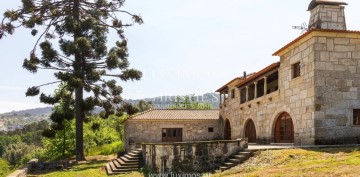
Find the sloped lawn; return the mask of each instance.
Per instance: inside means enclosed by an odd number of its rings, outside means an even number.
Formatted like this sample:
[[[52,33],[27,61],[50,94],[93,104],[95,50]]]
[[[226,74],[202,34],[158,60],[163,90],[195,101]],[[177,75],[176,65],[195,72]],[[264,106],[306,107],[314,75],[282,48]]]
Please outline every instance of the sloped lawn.
[[[54,171],[45,171],[32,173],[27,176],[30,177],[102,177],[106,176],[105,164],[112,159],[116,157],[114,156],[90,156],[86,157],[87,161],[86,163],[73,164],[70,169]],[[138,172],[132,172],[134,173],[123,175],[119,175],[115,177],[142,177],[143,175]]]
[[[360,148],[329,148],[327,149],[298,149],[276,150],[271,150],[258,152],[250,159],[243,164],[235,167],[225,172],[212,175],[213,176],[224,176],[228,177],[253,176],[275,177],[286,176],[309,176],[313,177],[330,176],[360,176]]]

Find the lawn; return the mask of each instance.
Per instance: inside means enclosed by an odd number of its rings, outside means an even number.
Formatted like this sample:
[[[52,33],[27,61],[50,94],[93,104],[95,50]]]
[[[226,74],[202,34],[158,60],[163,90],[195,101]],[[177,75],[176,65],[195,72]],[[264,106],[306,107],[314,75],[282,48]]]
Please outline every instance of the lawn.
[[[310,149],[297,149],[275,150],[270,150],[258,152],[251,158],[249,160],[242,164],[222,173],[217,173],[210,176],[214,177],[236,177],[245,176],[249,177],[262,176],[266,177],[297,176],[314,176],[318,177],[327,176],[360,176],[360,148],[352,148],[347,148]],[[46,172],[28,175],[32,177],[101,177],[106,176],[105,163],[116,156],[92,156],[87,158],[88,162],[81,164],[76,164],[69,170]],[[133,172],[132,174],[120,175],[117,177],[142,177],[143,175],[138,172]]]
[[[250,159],[241,165],[235,167],[225,172],[211,175],[215,177],[219,176],[232,177],[247,176],[251,177],[260,176],[268,177],[293,176],[354,176],[360,176],[360,148],[329,148],[327,149],[298,149],[276,150],[270,150],[258,152]]]
[[[105,165],[108,161],[117,157],[113,156],[89,156],[85,158],[87,158],[87,162],[83,163],[75,164],[69,169],[68,170],[52,171],[46,171],[29,174],[28,177],[102,177],[107,176],[106,174]],[[130,174],[121,175],[115,176],[118,177],[142,177],[143,175],[138,172],[134,172]]]

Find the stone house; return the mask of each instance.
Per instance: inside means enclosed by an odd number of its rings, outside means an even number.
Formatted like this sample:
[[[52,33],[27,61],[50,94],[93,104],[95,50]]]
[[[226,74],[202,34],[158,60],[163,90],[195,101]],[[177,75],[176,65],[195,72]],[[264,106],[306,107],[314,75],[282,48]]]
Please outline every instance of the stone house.
[[[307,32],[297,38],[274,53],[273,56],[279,56],[280,61],[272,64],[258,72],[234,79],[216,91],[221,94],[220,115],[220,121],[224,128],[223,135],[224,139],[248,138],[249,143],[293,143],[297,145],[344,144],[360,143],[360,31],[347,31],[344,9],[345,2],[330,0],[313,0],[308,7],[311,15]]]
[[[141,143],[180,142],[190,142],[199,141],[216,140],[221,139],[222,134],[222,130],[219,129],[219,110],[181,110],[159,109],[154,109],[134,115],[128,118],[124,123],[124,136],[125,150],[128,152],[136,148],[140,148]]]

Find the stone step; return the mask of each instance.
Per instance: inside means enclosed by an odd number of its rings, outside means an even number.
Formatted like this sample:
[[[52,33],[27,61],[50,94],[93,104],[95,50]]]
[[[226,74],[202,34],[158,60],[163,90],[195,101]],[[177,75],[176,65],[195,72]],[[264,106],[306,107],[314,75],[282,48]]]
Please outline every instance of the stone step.
[[[242,156],[248,157],[252,155],[254,153],[246,151],[242,151],[240,152],[239,152],[235,155],[244,155]]]
[[[220,171],[222,172],[229,169],[229,167],[224,166],[220,166]]]
[[[109,163],[106,164],[106,169],[107,175],[113,175],[113,172],[112,171]]]
[[[243,155],[233,155],[229,157],[233,159],[245,160],[247,157]]]
[[[139,150],[135,150],[130,152],[131,153],[137,154],[141,154],[142,152],[142,150],[140,148]]]
[[[238,164],[242,162],[241,160],[237,159],[231,159],[233,158],[226,160],[231,163]]]
[[[139,169],[138,167],[124,168],[116,168],[116,167],[113,162],[110,162],[109,164],[110,168],[113,173],[123,172],[127,172],[138,171]]]
[[[140,166],[144,165],[143,164],[142,160],[140,163],[139,161],[135,162],[127,162],[127,163],[122,160],[123,159],[117,158],[119,159],[115,159],[112,161],[116,161],[119,165],[124,166],[138,165]]]
[[[123,164],[120,163],[116,160],[114,160],[112,161],[117,169],[126,168],[139,168],[143,166],[139,163],[135,164],[136,163],[132,164],[127,163]]]
[[[133,157],[139,157],[143,155],[140,153],[134,153],[131,152],[127,154]]]
[[[138,160],[142,158],[143,157],[138,156],[134,157],[136,156],[130,156],[132,155],[125,154],[124,157],[125,157],[129,160]]]
[[[130,159],[124,156],[120,157],[120,159],[122,159],[125,163],[140,162],[144,159],[140,158],[134,159]]]
[[[234,165],[235,167],[235,164],[231,162],[225,162],[224,165],[229,168],[233,167]]]

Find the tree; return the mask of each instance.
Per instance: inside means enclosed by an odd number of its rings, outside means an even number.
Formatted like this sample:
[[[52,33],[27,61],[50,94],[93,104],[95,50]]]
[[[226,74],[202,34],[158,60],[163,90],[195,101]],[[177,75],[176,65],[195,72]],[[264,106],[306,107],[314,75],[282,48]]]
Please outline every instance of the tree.
[[[83,137],[83,121],[95,106],[100,106],[104,108],[105,112],[102,117],[107,117],[114,113],[121,112],[119,105],[123,103],[121,95],[122,91],[122,87],[117,85],[115,78],[125,81],[132,80],[139,80],[143,74],[139,71],[134,69],[129,69],[127,42],[124,33],[124,27],[131,26],[135,23],[142,24],[143,22],[141,17],[120,9],[124,4],[124,0],[22,0],[22,6],[17,10],[9,10],[4,13],[4,18],[0,26],[0,38],[8,34],[13,34],[16,28],[22,27],[31,29],[31,35],[36,36],[38,35],[38,39],[30,53],[30,57],[24,60],[23,67],[32,73],[36,73],[40,69],[53,70],[56,80],[42,85],[31,87],[26,91],[26,96],[35,96],[40,94],[40,102],[53,105],[57,103],[61,97],[52,95],[46,95],[40,92],[40,87],[51,84],[64,83],[67,85],[66,90],[74,95],[74,116],[76,120],[76,160],[79,161],[85,160],[84,154]],[[115,30],[119,36],[119,40],[114,47],[109,50],[107,48],[107,35],[110,29]],[[134,20],[131,24],[124,23],[116,16],[120,13],[128,15]],[[54,39],[58,39],[58,49],[54,44]],[[36,50],[39,47],[41,51],[41,57]],[[87,92],[88,97],[84,99],[84,92]]]
[[[196,100],[196,99],[194,95],[189,96],[188,94],[187,96],[183,97],[177,97],[175,101],[174,100],[174,105],[170,106],[171,109],[206,109],[211,109],[211,104],[207,103],[200,103],[194,100]]]
[[[150,101],[140,100],[138,104],[136,106],[139,110],[139,112],[142,112],[152,109],[153,105],[152,106],[152,101]]]

